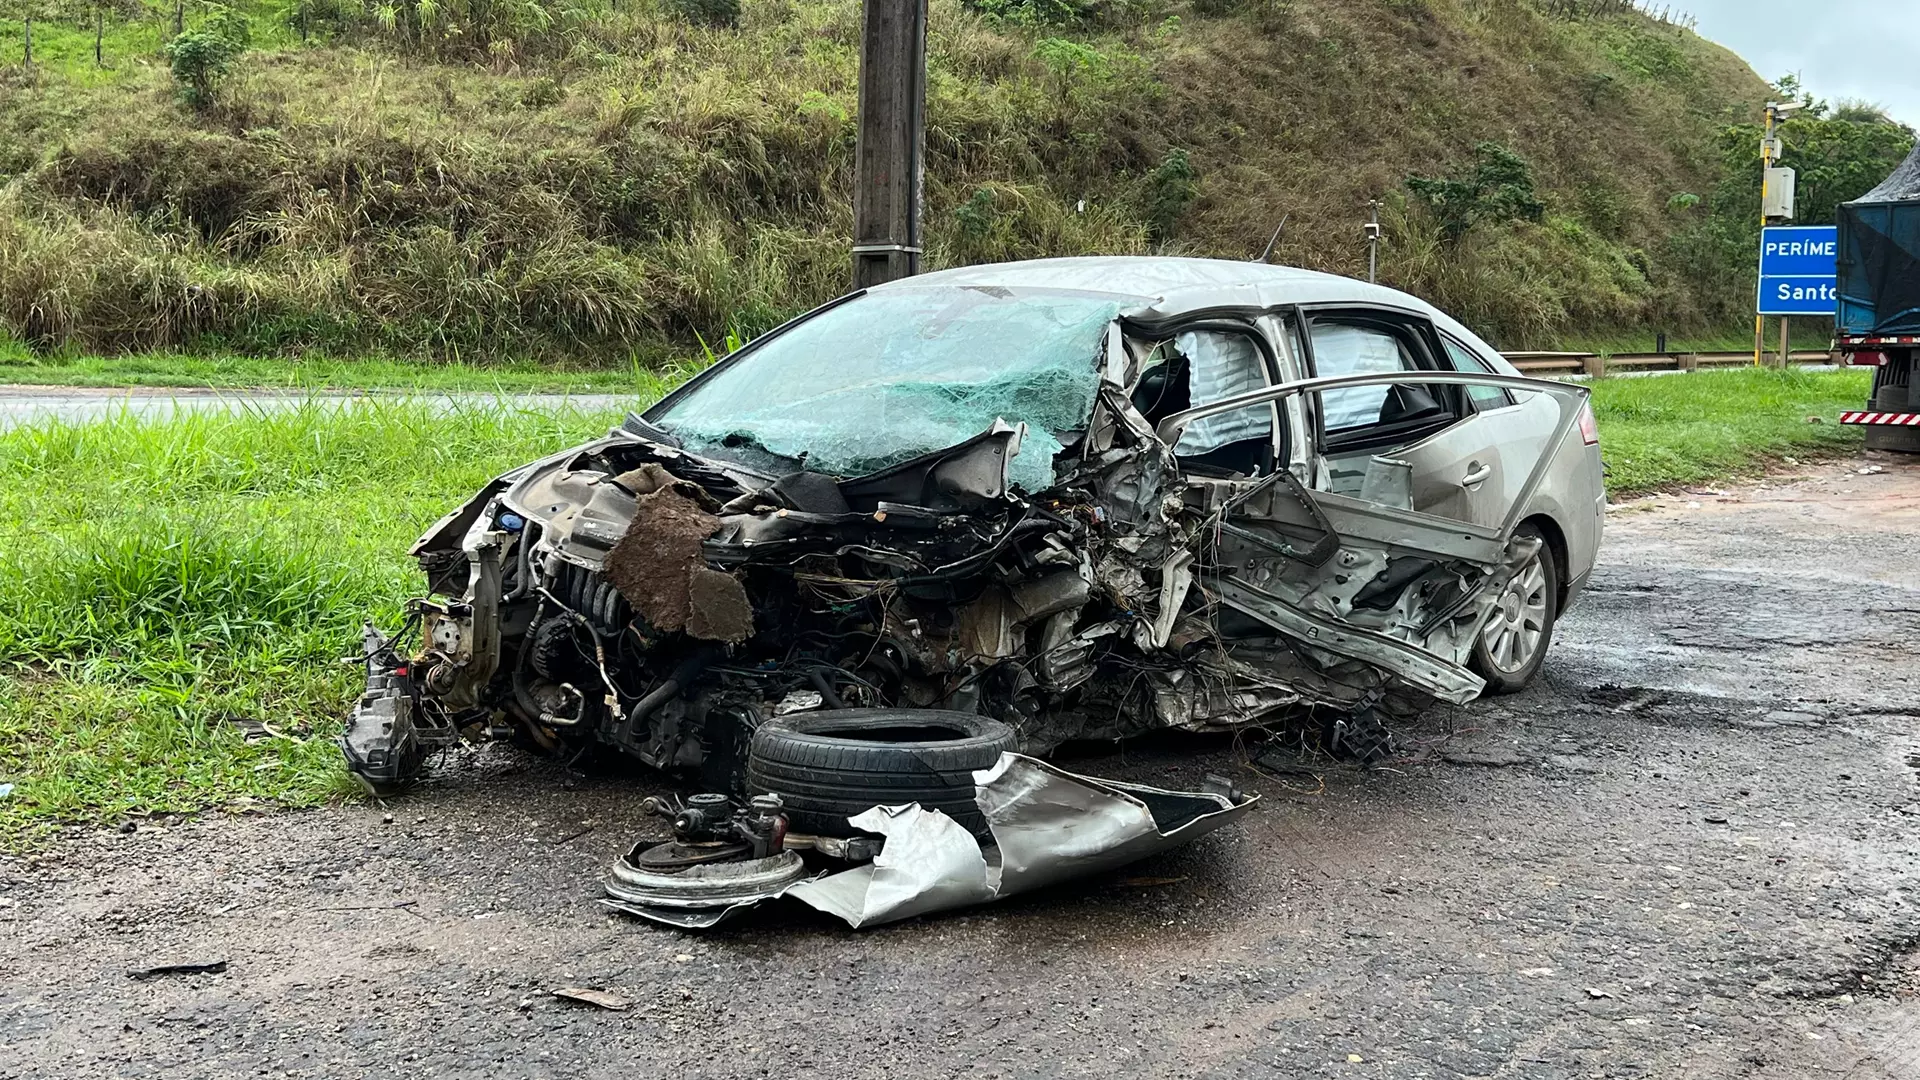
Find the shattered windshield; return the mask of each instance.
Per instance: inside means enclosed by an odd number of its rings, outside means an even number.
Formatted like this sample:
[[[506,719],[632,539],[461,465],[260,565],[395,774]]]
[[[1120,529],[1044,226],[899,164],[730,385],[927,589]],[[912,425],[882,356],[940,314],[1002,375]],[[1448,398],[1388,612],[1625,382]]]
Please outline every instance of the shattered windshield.
[[[809,470],[847,477],[863,475],[964,441],[990,428],[995,420],[1028,424],[1027,438],[1008,468],[1011,484],[1031,493],[1053,485],[1053,459],[1065,434],[1084,428],[1094,406],[1103,333],[1123,303],[1113,295],[1049,290],[934,286],[877,290],[826,310],[754,348],[753,352],[714,374],[650,421],[678,436],[691,451],[725,456],[746,447],[804,463]]]

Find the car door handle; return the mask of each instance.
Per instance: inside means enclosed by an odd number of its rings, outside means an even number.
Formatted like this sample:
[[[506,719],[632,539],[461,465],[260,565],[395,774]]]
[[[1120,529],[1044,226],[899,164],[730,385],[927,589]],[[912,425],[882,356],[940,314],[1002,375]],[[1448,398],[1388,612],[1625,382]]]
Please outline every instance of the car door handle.
[[[1493,472],[1492,467],[1476,462],[1471,465],[1469,470],[1462,478],[1460,482],[1463,487],[1470,487],[1476,484],[1483,482],[1491,477]]]

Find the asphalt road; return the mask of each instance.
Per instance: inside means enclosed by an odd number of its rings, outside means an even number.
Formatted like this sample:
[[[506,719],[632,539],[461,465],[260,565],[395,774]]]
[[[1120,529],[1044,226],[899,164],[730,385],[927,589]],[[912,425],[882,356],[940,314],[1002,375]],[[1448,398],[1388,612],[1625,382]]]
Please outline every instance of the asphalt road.
[[[342,408],[382,396],[370,394],[178,389],[103,389],[0,386],[0,430],[38,421],[57,420],[68,423],[94,422],[122,417],[162,419],[183,414],[228,411],[275,411],[314,402]],[[609,394],[520,394],[427,392],[412,397],[451,405],[504,403],[540,411],[569,407],[586,410],[618,409],[633,403],[629,396]]]
[[[1365,773],[1249,743],[1174,738],[1070,760],[1082,771],[1176,783],[1224,770],[1267,797],[1246,823],[1126,872],[980,910],[856,932],[794,904],[702,937],[631,922],[595,907],[596,874],[637,835],[658,833],[637,810],[644,777],[567,777],[504,748],[477,752],[391,806],[229,817],[72,834],[39,861],[0,863],[0,1076],[919,1077],[1423,1077],[1872,1078],[1920,1076],[1920,913],[1915,906],[1920,747],[1920,464],[1878,457],[1762,485],[1643,502],[1617,511],[1591,591],[1564,621],[1542,683],[1524,694],[1423,716],[1390,767]],[[226,959],[225,973],[133,981],[126,970],[169,961]],[[561,986],[600,987],[634,1001],[621,1013],[568,1004],[546,993]]]

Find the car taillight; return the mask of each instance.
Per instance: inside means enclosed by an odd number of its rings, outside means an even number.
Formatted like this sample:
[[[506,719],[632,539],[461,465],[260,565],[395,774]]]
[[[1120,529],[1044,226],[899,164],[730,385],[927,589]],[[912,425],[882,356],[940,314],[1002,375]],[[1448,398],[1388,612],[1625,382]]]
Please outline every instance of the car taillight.
[[[1591,446],[1599,444],[1599,435],[1596,418],[1589,401],[1583,405],[1579,418],[1579,427],[1584,443]]]

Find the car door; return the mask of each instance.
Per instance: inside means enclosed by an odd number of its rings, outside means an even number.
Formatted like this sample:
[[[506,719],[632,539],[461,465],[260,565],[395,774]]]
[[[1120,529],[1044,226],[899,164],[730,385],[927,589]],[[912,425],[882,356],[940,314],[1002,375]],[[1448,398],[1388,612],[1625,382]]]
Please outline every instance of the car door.
[[[1255,480],[1201,490],[1189,498],[1212,518],[1217,539],[1198,572],[1221,602],[1267,624],[1309,649],[1365,661],[1451,702],[1476,697],[1484,682],[1465,666],[1475,637],[1507,581],[1535,552],[1538,541],[1514,536],[1522,511],[1547,471],[1549,453],[1576,424],[1587,393],[1582,387],[1440,367],[1434,350],[1390,357],[1383,344],[1352,373],[1290,381],[1177,413],[1160,422],[1157,433],[1172,444],[1192,421],[1266,401],[1284,402],[1283,421],[1315,428],[1306,456]],[[1553,413],[1546,439],[1505,439],[1498,424],[1482,424],[1470,391],[1476,387],[1489,402],[1494,389],[1539,397]],[[1295,345],[1311,349],[1310,322],[1288,327]],[[1494,466],[1501,482],[1472,476]]]
[[[1462,425],[1475,445],[1483,444],[1493,474],[1476,489],[1473,496],[1482,512],[1475,519],[1488,524],[1498,521],[1497,512],[1517,499],[1531,463],[1560,445],[1552,441],[1559,411],[1550,397],[1527,391],[1483,384],[1463,388],[1473,413],[1472,422]],[[1451,369],[1466,373],[1501,374],[1471,347],[1441,332],[1439,342]]]
[[[1497,525],[1550,428],[1551,405],[1528,396],[1532,408],[1513,404],[1501,387],[1411,383],[1348,388],[1318,395],[1321,462],[1314,488],[1349,494],[1363,489],[1410,509],[1487,526]],[[1312,374],[1323,377],[1398,371],[1460,371],[1459,360],[1425,319],[1398,313],[1355,310],[1310,314],[1305,320],[1304,341]]]

